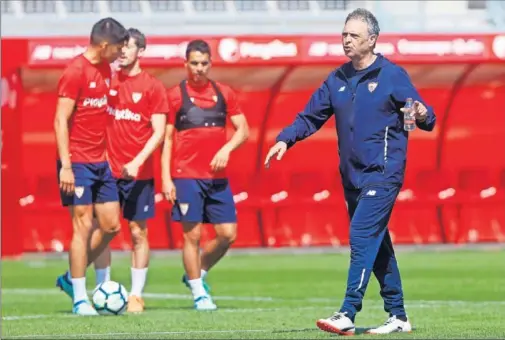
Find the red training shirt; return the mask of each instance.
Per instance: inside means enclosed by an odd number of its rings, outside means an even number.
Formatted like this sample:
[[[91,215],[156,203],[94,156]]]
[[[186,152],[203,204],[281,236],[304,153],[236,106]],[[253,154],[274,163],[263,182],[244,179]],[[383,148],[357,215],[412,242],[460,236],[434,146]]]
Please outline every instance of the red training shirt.
[[[105,60],[98,64],[93,64],[81,54],[73,59],[68,65],[60,78],[57,89],[59,97],[63,97],[73,99],[76,103],[74,111],[69,121],[69,149],[71,162],[84,163],[94,163],[106,161],[106,146],[107,98],[111,76],[111,70],[109,65]]]
[[[226,178],[226,174],[225,170],[214,172],[211,170],[210,163],[217,152],[227,143],[225,127],[206,127],[204,128],[196,128],[180,131],[174,130],[174,146],[172,152],[172,161],[171,174],[173,178],[209,179],[216,178]],[[209,108],[216,105],[217,96],[210,82],[205,86],[201,88],[195,88],[191,86],[186,81],[186,88],[193,104],[201,108]],[[215,82],[226,103],[228,117],[234,116],[242,113],[239,107],[237,97],[235,93],[229,86]],[[176,115],[182,105],[182,94],[179,84],[168,91],[168,98],[171,109],[169,116],[168,123],[175,124]]]
[[[169,114],[169,105],[167,99],[166,90],[161,82],[145,71],[133,76],[127,76],[120,72],[113,78],[109,93],[110,107],[109,111],[110,115],[107,132],[107,154],[112,172],[114,177],[121,178],[123,166],[133,160],[143,148],[153,133],[150,117],[154,114]],[[140,168],[136,179],[150,179],[154,178],[153,159],[152,154]]]

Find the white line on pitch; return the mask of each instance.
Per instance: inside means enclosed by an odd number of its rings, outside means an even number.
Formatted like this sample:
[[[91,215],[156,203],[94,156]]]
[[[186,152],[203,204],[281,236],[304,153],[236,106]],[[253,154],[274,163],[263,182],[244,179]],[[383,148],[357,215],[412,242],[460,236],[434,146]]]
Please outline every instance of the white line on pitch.
[[[128,332],[106,333],[91,333],[75,334],[41,335],[34,335],[12,336],[8,338],[13,339],[27,339],[25,338],[34,339],[39,339],[70,338],[93,337],[100,337],[98,338],[117,336],[123,336],[129,337],[141,334],[145,336],[175,335],[184,334],[205,334],[214,333],[218,334],[235,333],[258,333],[273,332],[276,330],[260,329],[255,330],[251,329],[249,330],[213,330],[191,331],[171,331],[149,332],[136,333]]]
[[[457,301],[427,301],[417,300],[410,303],[406,304],[405,308],[422,309],[427,308],[446,307],[468,306],[473,307],[479,306],[483,307],[495,305],[505,305],[505,301],[485,301],[479,302]],[[53,318],[54,319],[77,317],[72,314],[38,314],[36,315],[20,315],[6,316],[2,317],[2,321],[13,321],[35,319]],[[256,308],[225,308],[227,307],[219,309],[218,313],[244,313],[261,312],[280,311],[288,309],[292,309],[292,307],[280,307],[264,308],[260,307]],[[148,311],[142,315],[167,314],[186,312],[192,312],[192,309],[186,309],[182,308],[175,310],[162,310]],[[299,310],[322,310],[327,309],[332,310],[336,308],[336,306],[304,306],[296,308]],[[382,309],[383,307],[380,302],[372,301],[366,301],[375,303],[367,306],[367,309]],[[329,301],[324,301],[318,300],[318,302],[331,302]],[[161,298],[168,299],[165,297],[158,297]]]
[[[9,321],[24,320],[33,319],[56,318],[66,318],[79,317],[73,314],[37,314],[35,315],[28,315],[10,316],[6,316],[2,317],[2,321]],[[228,308],[221,308],[215,313],[242,313],[261,312],[280,311],[289,309],[293,309],[291,307],[263,308]],[[193,312],[193,309],[182,309],[184,308],[176,310],[172,309],[162,310],[163,309],[157,310],[147,311],[141,314],[137,315],[130,315],[134,317],[145,315],[153,316],[155,314],[159,314],[163,315],[168,314],[172,314],[186,312]],[[297,310],[314,310],[333,309],[336,307],[324,306],[305,306],[303,307],[298,307]],[[380,306],[374,306],[371,308],[378,307],[382,307]]]
[[[2,289],[2,294],[11,295],[62,295],[63,293],[56,289],[32,289],[15,288],[11,289]],[[243,296],[245,297],[237,296],[213,296],[213,299],[218,300],[246,301],[281,301],[284,299],[269,297],[257,297]],[[167,299],[178,300],[192,299],[192,296],[188,294],[181,294],[159,293],[143,293],[143,296],[147,298],[158,299]]]
[[[339,302],[339,300],[335,298],[313,297],[289,298],[268,297],[254,296],[213,296],[214,300],[244,301],[263,302],[294,302],[301,301],[317,303],[332,303]],[[411,300],[412,302],[407,301],[406,305],[411,305],[416,303],[426,305],[434,305],[455,306],[459,305],[474,306],[488,306],[495,305],[500,306],[505,304],[505,300],[493,301],[477,301],[455,300]],[[15,288],[11,289],[2,289],[2,295],[59,295],[64,296],[63,293],[55,289],[34,289]],[[144,297],[152,299],[160,299],[179,300],[192,299],[192,295],[184,294],[154,293],[143,293]],[[382,303],[382,300],[365,300],[365,302],[376,303]]]

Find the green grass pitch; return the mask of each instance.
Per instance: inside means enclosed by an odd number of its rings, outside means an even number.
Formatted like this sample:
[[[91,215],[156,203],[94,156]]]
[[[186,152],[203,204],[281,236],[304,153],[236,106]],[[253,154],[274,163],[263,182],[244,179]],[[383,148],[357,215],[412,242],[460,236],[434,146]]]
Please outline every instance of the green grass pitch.
[[[314,322],[319,318],[328,317],[340,306],[344,292],[349,259],[347,253],[274,253],[246,254],[232,251],[208,276],[219,310],[214,312],[197,312],[192,309],[192,300],[186,287],[180,282],[182,266],[179,254],[153,255],[146,290],[146,312],[141,315],[78,317],[71,315],[71,300],[54,286],[55,279],[66,267],[66,259],[31,258],[19,261],[2,261],[2,325],[1,334],[3,339],[13,338],[80,339],[84,338],[105,339],[329,339],[338,337],[318,330]],[[412,333],[383,336],[387,338],[451,339],[460,338],[505,338],[505,250],[489,250],[421,251],[397,252],[403,279],[407,311],[415,329]],[[383,323],[387,317],[381,301],[376,280],[373,276],[366,294],[363,310],[356,318],[358,331]],[[130,288],[129,257],[113,254],[112,278]],[[88,282],[89,290],[94,287],[94,271],[89,269]],[[358,334],[359,338],[378,337]]]

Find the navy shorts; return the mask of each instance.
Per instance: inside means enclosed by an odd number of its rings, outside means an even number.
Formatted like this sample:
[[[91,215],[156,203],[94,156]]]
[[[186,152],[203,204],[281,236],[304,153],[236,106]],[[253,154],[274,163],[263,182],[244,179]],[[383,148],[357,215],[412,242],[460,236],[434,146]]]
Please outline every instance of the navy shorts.
[[[119,200],[116,182],[112,174],[107,161],[96,163],[72,163],[72,168],[75,180],[75,190],[73,194],[69,194],[65,193],[60,190],[60,195],[63,206],[84,205],[90,205],[96,203],[116,202]],[[57,160],[57,175],[59,184],[59,175],[61,168],[61,161]]]
[[[129,221],[143,221],[154,217],[155,213],[155,196],[154,181],[153,179],[145,180],[139,180],[117,179],[117,187],[119,198],[123,213],[123,217]]]
[[[225,223],[236,223],[237,219],[235,205],[229,183],[227,179],[174,179],[174,184],[176,188],[176,193],[177,199],[172,210],[172,218],[174,221],[185,222],[220,224]]]

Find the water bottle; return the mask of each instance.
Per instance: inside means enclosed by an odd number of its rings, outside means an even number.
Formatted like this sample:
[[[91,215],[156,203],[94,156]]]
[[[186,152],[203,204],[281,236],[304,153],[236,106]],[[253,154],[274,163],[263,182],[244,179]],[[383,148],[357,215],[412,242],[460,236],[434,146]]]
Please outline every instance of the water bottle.
[[[407,131],[412,131],[416,129],[415,118],[415,116],[413,112],[413,99],[411,98],[407,98],[406,103],[404,107],[406,111],[404,114],[404,130]]]

